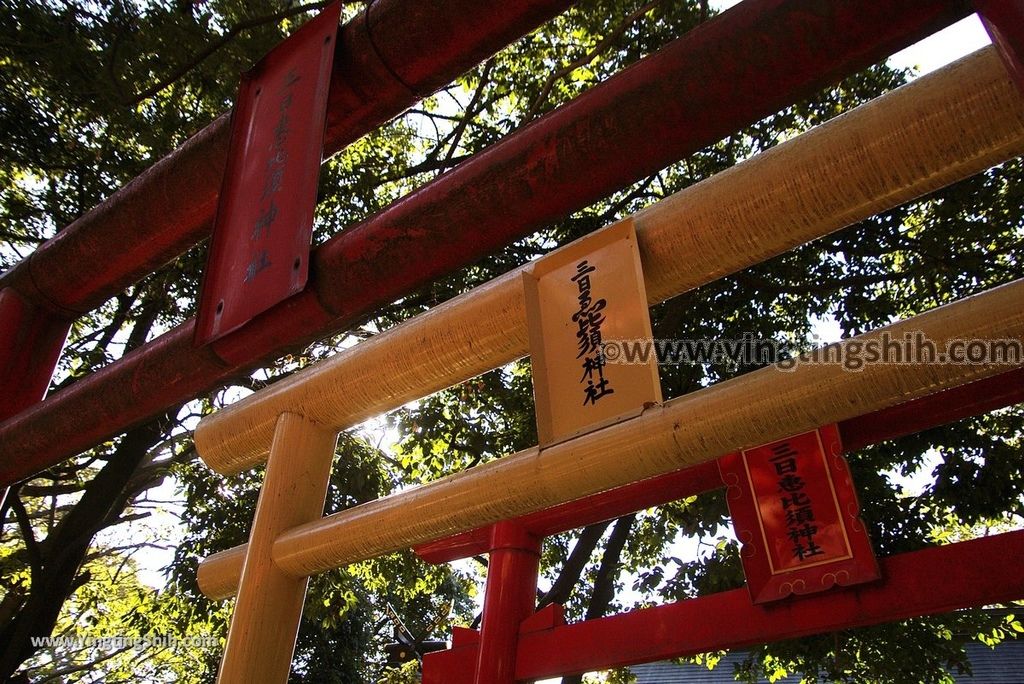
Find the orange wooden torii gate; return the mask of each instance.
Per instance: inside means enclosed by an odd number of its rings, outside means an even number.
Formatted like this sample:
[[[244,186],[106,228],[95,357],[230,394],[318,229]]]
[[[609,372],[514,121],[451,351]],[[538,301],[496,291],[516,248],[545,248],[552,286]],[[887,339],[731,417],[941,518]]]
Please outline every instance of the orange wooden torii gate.
[[[0,484],[21,480],[299,340],[323,334],[353,317],[610,190],[742,124],[977,8],[1010,74],[1020,83],[1024,4],[1017,0],[821,3],[808,8],[790,0],[751,0],[630,70],[431,184],[415,199],[333,239],[314,254],[322,278],[213,346],[192,346],[192,321],[38,406],[69,321],[203,235],[212,208],[227,128],[224,117],[0,279],[0,374],[14,390],[0,399]],[[489,502],[356,551],[335,540],[365,522],[350,515],[316,521],[315,505],[274,516],[273,490],[300,462],[268,481],[265,510],[254,530],[251,572],[287,582],[365,554],[415,544],[424,557],[437,561],[490,550],[497,568],[488,582],[518,586],[509,605],[487,603],[484,635],[459,633],[453,650],[431,656],[428,681],[456,681],[479,664],[478,682],[523,679],[745,643],[1020,595],[1016,577],[991,572],[998,554],[1020,554],[1017,534],[884,561],[885,583],[810,597],[767,611],[733,594],[576,625],[561,625],[552,610],[521,623],[534,582],[529,559],[538,537],[722,484],[714,457],[793,431],[836,421],[845,449],[1021,401],[1021,370],[980,377],[1001,368],[937,377],[893,372],[890,396],[847,394],[846,376],[794,374],[793,393],[818,381],[837,382],[810,414],[708,446],[704,433],[689,435],[702,449],[687,452],[666,416],[690,404],[671,402],[600,434],[618,436],[627,452],[647,443],[625,435],[665,429],[659,458],[605,469],[578,481],[559,461],[580,458],[592,435],[507,458],[517,468],[542,464],[518,499]],[[991,50],[945,72],[946,83],[931,77],[634,217],[651,304],[688,290],[1021,153],[1019,104]],[[308,439],[310,451],[325,454],[335,431],[530,352],[526,308],[518,282],[506,277],[333,360],[301,382],[285,384],[205,422],[198,441],[213,467],[231,473],[262,461],[279,430],[282,444]],[[378,2],[344,28],[328,100],[327,148],[333,151],[569,4],[553,0],[510,3],[449,2],[439,14],[431,3]],[[523,204],[513,190],[536,180],[537,209],[489,224],[474,244],[430,243],[436,232],[416,242],[432,255],[413,275],[353,287],[346,262],[392,225],[406,230],[463,189],[494,180],[487,168],[502,167],[513,181],[488,184],[502,211]],[[601,639],[710,609],[735,616],[729,630],[651,642],[647,652],[617,650]],[[948,309],[937,328],[994,324],[997,311],[1018,293],[1012,288]],[[207,560],[199,577],[211,596],[235,593],[248,551],[243,547]],[[632,129],[601,151],[605,166],[573,185],[585,139],[608,122]],[[658,123],[658,100],[673,88],[702,103],[699,114],[674,108],[671,124],[687,129],[666,144],[646,133]],[[922,566],[942,564],[977,583],[969,593],[950,584],[925,596],[914,594],[913,581]],[[169,182],[204,185],[202,192],[149,217]],[[141,215],[148,239],[96,270],[97,255],[121,251],[126,227],[137,226]],[[397,515],[419,499],[396,498],[361,510],[359,515]],[[745,97],[698,86],[719,68]],[[695,405],[728,400],[731,384],[689,398]],[[429,362],[404,369],[390,356],[432,353]],[[760,55],[786,67],[766,76],[748,65]],[[624,95],[643,85],[644,115],[630,109]],[[624,162],[622,140],[645,143],[644,154]],[[462,205],[455,219],[478,218],[491,204]],[[571,159],[536,156],[533,149],[573,148]],[[399,40],[420,20],[418,14],[432,18],[414,41]],[[830,29],[815,34],[827,48],[797,41],[810,27]],[[267,651],[281,672],[288,638]],[[328,465],[310,456],[310,486]],[[713,52],[715,68],[683,69]],[[452,497],[446,483],[418,496]],[[856,407],[828,403],[837,396],[865,401]],[[475,495],[475,475],[455,481]],[[978,320],[967,314],[979,305],[993,320]],[[587,649],[555,648],[552,643],[590,644]],[[695,467],[635,482],[698,461]],[[599,649],[606,660],[582,662]]]
[[[506,457],[410,491],[320,518],[338,431],[531,352],[523,273],[514,271],[203,420],[196,432],[196,445],[206,463],[223,474],[268,462],[249,544],[209,558],[200,565],[199,585],[211,598],[239,594],[220,676],[222,682],[286,680],[308,575],[412,546],[437,563],[486,550],[492,554],[482,630],[457,632],[452,649],[425,658],[424,682],[499,684],[583,671],[1024,597],[1024,580],[1015,571],[994,571],[999,558],[1024,552],[1024,533],[1018,532],[882,560],[880,581],[759,606],[743,590],[566,626],[557,607],[533,613],[539,537],[722,485],[715,459],[833,424],[847,449],[1022,400],[1021,363],[876,364],[852,373],[837,365],[806,363],[786,373],[769,367],[664,403],[645,407],[638,416]],[[1024,101],[991,47],[779,146],[632,216],[649,305],[700,286],[1024,152]],[[956,339],[1024,340],[1024,282],[1019,281],[843,342],[846,348],[918,331],[943,349]],[[923,587],[923,579],[938,566],[947,574],[944,585]],[[719,627],[693,620],[714,610]],[[622,636],[648,630],[642,644]]]
[[[137,425],[267,359],[282,356],[295,346],[336,332],[383,305],[654,172],[968,15],[977,6],[1008,32],[1006,55],[1012,64],[1013,27],[1021,24],[1019,2],[946,0],[852,0],[807,4],[806,0],[747,0],[509,136],[356,226],[330,238],[310,254],[317,271],[304,290],[211,345],[194,346],[194,318],[40,402],[69,323],[210,233],[227,145],[228,117],[224,115],[167,157],[60,232],[0,279],[0,384],[15,389],[0,398],[0,487],[15,483]],[[328,100],[324,153],[330,155],[570,5],[570,0],[376,0],[339,30]],[[590,141],[604,137],[608,144],[593,146]]]

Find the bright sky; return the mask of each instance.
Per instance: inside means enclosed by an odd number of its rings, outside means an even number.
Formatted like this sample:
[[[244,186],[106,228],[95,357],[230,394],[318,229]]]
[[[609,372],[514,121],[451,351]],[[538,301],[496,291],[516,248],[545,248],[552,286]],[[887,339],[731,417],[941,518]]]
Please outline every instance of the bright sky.
[[[991,43],[990,38],[976,15],[972,15],[897,53],[890,58],[889,63],[894,66],[909,67],[917,69],[921,74],[930,72]]]
[[[972,15],[891,56],[888,62],[891,66],[914,69],[916,76],[924,75],[977,50],[991,43],[990,39],[977,15]],[[815,331],[823,343],[838,341],[841,337],[840,327],[834,319],[826,318],[816,322]],[[718,4],[730,7],[737,4],[739,0],[720,0]]]

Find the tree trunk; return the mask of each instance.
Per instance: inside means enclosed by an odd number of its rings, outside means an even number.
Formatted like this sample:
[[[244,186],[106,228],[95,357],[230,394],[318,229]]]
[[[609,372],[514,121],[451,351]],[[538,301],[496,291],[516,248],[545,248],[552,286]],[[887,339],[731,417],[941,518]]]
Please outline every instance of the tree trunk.
[[[37,650],[31,643],[32,637],[45,637],[51,634],[63,604],[87,578],[78,572],[94,535],[127,505],[126,486],[149,450],[160,440],[162,432],[158,420],[127,433],[110,459],[88,486],[81,499],[46,540],[46,553],[37,572],[32,573],[29,595],[16,615],[0,628],[0,681],[20,681],[13,676],[19,666]]]
[[[595,580],[593,590],[585,619],[589,620],[598,618],[603,616],[614,598],[615,592],[615,581],[618,575],[621,554],[629,535],[633,523],[635,519],[635,514],[630,514],[617,520],[605,548]],[[582,674],[562,677],[562,684],[582,684]]]

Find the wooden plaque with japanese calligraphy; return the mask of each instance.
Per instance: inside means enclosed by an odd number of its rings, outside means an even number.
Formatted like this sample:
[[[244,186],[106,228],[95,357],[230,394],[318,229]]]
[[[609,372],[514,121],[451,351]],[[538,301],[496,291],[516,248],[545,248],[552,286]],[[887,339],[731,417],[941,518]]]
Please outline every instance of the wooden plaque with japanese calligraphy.
[[[274,305],[301,291],[307,282],[312,225],[322,153],[328,91],[341,6],[335,2],[275,48],[243,77],[232,118],[228,157],[217,210],[195,332],[195,345],[200,346],[231,332]]]
[[[626,220],[578,241],[537,261],[524,275],[533,378],[540,447],[544,447],[638,414],[648,405],[662,401],[655,357],[652,352],[645,358],[623,352],[622,342],[650,341],[652,336],[646,294],[633,222]]]
[[[833,425],[721,458],[719,463],[736,534],[743,546],[741,556],[752,600],[756,603],[778,600],[793,594],[807,594],[826,590],[835,585],[852,585],[876,579],[880,576],[877,562],[859,513],[856,492],[843,454],[838,429]]]

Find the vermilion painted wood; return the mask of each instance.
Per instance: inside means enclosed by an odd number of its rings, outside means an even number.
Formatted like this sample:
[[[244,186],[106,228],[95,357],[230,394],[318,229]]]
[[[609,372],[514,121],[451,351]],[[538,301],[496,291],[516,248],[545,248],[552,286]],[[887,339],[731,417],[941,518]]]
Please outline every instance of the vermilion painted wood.
[[[829,590],[835,586],[851,586],[879,579],[879,567],[867,529],[861,517],[857,490],[846,461],[837,426],[830,424],[811,431],[721,457],[718,461],[735,536],[741,543],[740,553],[747,587],[752,601],[759,604],[783,600],[792,595],[805,595]],[[788,517],[775,517],[765,509],[766,504],[776,511],[782,508],[797,510],[804,504],[810,517],[792,523]],[[780,451],[793,458],[790,470],[777,468]],[[798,492],[805,497],[802,504],[796,503]],[[803,532],[808,536],[791,536],[794,531]]]
[[[530,604],[536,581],[536,567],[513,563],[504,550],[495,551],[494,534],[503,529],[547,535],[721,486],[717,462],[711,462],[519,518],[517,524],[501,523],[416,548],[416,552],[430,562],[441,562],[482,552],[481,545],[489,547],[493,575],[488,577],[483,631],[479,640],[467,632],[447,651],[426,656],[422,674],[425,684],[445,682],[512,683],[508,669],[515,663],[519,680],[564,675],[776,640],[841,627],[845,628],[944,610],[962,605],[1014,599],[1024,594],[1024,578],[992,560],[1002,552],[1019,554],[1024,545],[1024,531],[1002,536],[995,552],[979,540],[883,560],[885,589],[861,588],[852,603],[847,592],[816,595],[820,604],[798,612],[808,597],[760,608],[750,603],[750,588],[568,626],[556,620],[547,631],[535,632],[523,623],[523,612],[507,601],[509,593],[530,591]],[[844,433],[863,446],[1022,400],[1024,368],[842,423]],[[926,584],[925,572],[937,571],[948,588],[958,584],[957,578],[945,574],[943,564],[970,576],[998,577],[985,588],[993,592],[978,599],[974,585],[960,591],[903,593]],[[817,628],[813,619],[821,613],[837,619],[831,626]],[[870,548],[860,549],[861,561],[877,567]],[[636,634],[657,635],[652,642],[632,638]],[[689,640],[670,636],[685,631]],[[468,676],[475,661],[476,678]],[[517,655],[511,650],[522,643]]]
[[[723,487],[716,460],[664,476],[645,480],[513,520],[538,537],[545,537],[594,523],[613,519],[632,512]],[[417,547],[414,552],[429,563],[443,563],[488,552],[490,527],[484,527]]]
[[[12,365],[22,373],[3,381],[1,421],[42,399],[71,321],[58,320],[88,311],[180,254],[210,233],[227,152],[229,115],[225,114],[37,249],[31,256],[0,276],[0,291],[18,291],[27,306],[47,310],[52,306],[64,313],[51,319],[35,319],[17,334],[32,341],[30,354],[17,357]],[[368,9],[342,28],[331,85],[324,145],[328,154],[338,151],[477,64],[481,60],[571,6],[571,0],[526,0],[515,2],[468,0],[375,0]],[[223,380],[231,370],[207,349],[189,351],[183,342],[191,335],[191,324],[174,336],[159,339],[125,361],[119,372],[70,399],[70,409],[88,421],[102,423],[111,436]],[[125,413],[104,403],[103,397],[127,381],[150,396],[145,416]],[[85,440],[61,456],[40,432],[38,448],[54,455],[17,469],[27,475],[99,442],[100,438]],[[14,337],[5,333],[0,339],[2,350],[15,354]],[[14,304],[4,304],[3,325],[20,314]],[[174,366],[180,362],[190,365],[187,379]],[[52,356],[49,371],[37,373],[29,369],[44,367]],[[325,326],[329,319],[321,315],[312,325]],[[25,394],[10,388],[24,386]]]
[[[28,301],[12,288],[0,289],[0,419],[7,418],[42,400],[45,396],[56,364],[71,324],[69,319],[49,309],[42,308]]]
[[[45,396],[71,323],[66,317],[28,302],[13,288],[0,288],[0,421],[42,400]],[[9,489],[5,484],[0,485],[0,510],[4,510]]]
[[[1024,0],[975,0],[975,4],[984,25],[1018,87],[1024,92]]]
[[[516,680],[533,680],[697,654],[717,649],[731,649],[948,611],[964,607],[1007,602],[1024,597],[1024,576],[1010,559],[1024,557],[1024,530],[880,559],[883,579],[874,583],[762,606],[753,605],[745,588],[646,609],[520,635],[517,659]],[[464,646],[424,657],[423,684],[470,684],[477,650],[471,639],[463,639]]]
[[[866,0],[837,3],[826,0],[748,0],[465,163],[358,226],[345,230],[316,251],[310,286],[209,348],[191,350],[192,320],[79,383],[66,392],[0,426],[0,444],[19,459],[0,462],[0,482],[21,478],[77,453],[264,360],[279,356],[352,323],[380,307],[704,146],[898,50],[967,14],[969,7],[954,0],[904,0],[882,3]],[[490,31],[495,23],[467,0],[462,17],[446,6],[443,18],[462,28],[479,21]],[[39,268],[59,281],[71,280],[57,262],[52,270]],[[139,203],[140,216],[161,215],[161,207]],[[446,44],[440,36],[431,38],[431,48]],[[410,29],[417,38],[425,38],[419,28]]]
[[[1024,402],[1024,369],[1018,369],[839,423],[839,429],[845,451],[854,451],[863,447],[1011,405]],[[548,536],[723,487],[718,468],[718,462],[714,461],[598,494],[517,519],[518,523],[538,536]],[[486,553],[490,529],[485,527],[416,547],[415,552],[427,562],[440,563]]]
[[[343,315],[351,311],[366,283],[376,283],[374,307],[394,301],[412,288],[471,262],[689,154],[820,89],[844,76],[878,61],[970,10],[961,2],[903,0],[881,3],[864,0],[836,3],[829,0],[748,0],[723,13],[482,153],[360,225],[346,231],[317,251],[318,291],[326,308]]]
[[[981,380],[845,421],[839,424],[841,438],[846,452],[852,452],[872,444],[919,432],[926,429],[947,424],[968,417],[1024,402],[1024,369],[1016,369]]]
[[[507,521],[493,525],[491,529],[488,569],[476,667],[476,681],[480,684],[514,684],[515,658],[521,624],[535,612],[541,540],[516,523]]]
[[[276,47],[243,76],[234,107],[229,153],[203,280],[195,330],[197,347],[230,333],[264,311],[305,288],[308,276],[310,246],[320,167],[323,156],[323,138],[329,86],[341,9],[340,3],[333,3]]]

